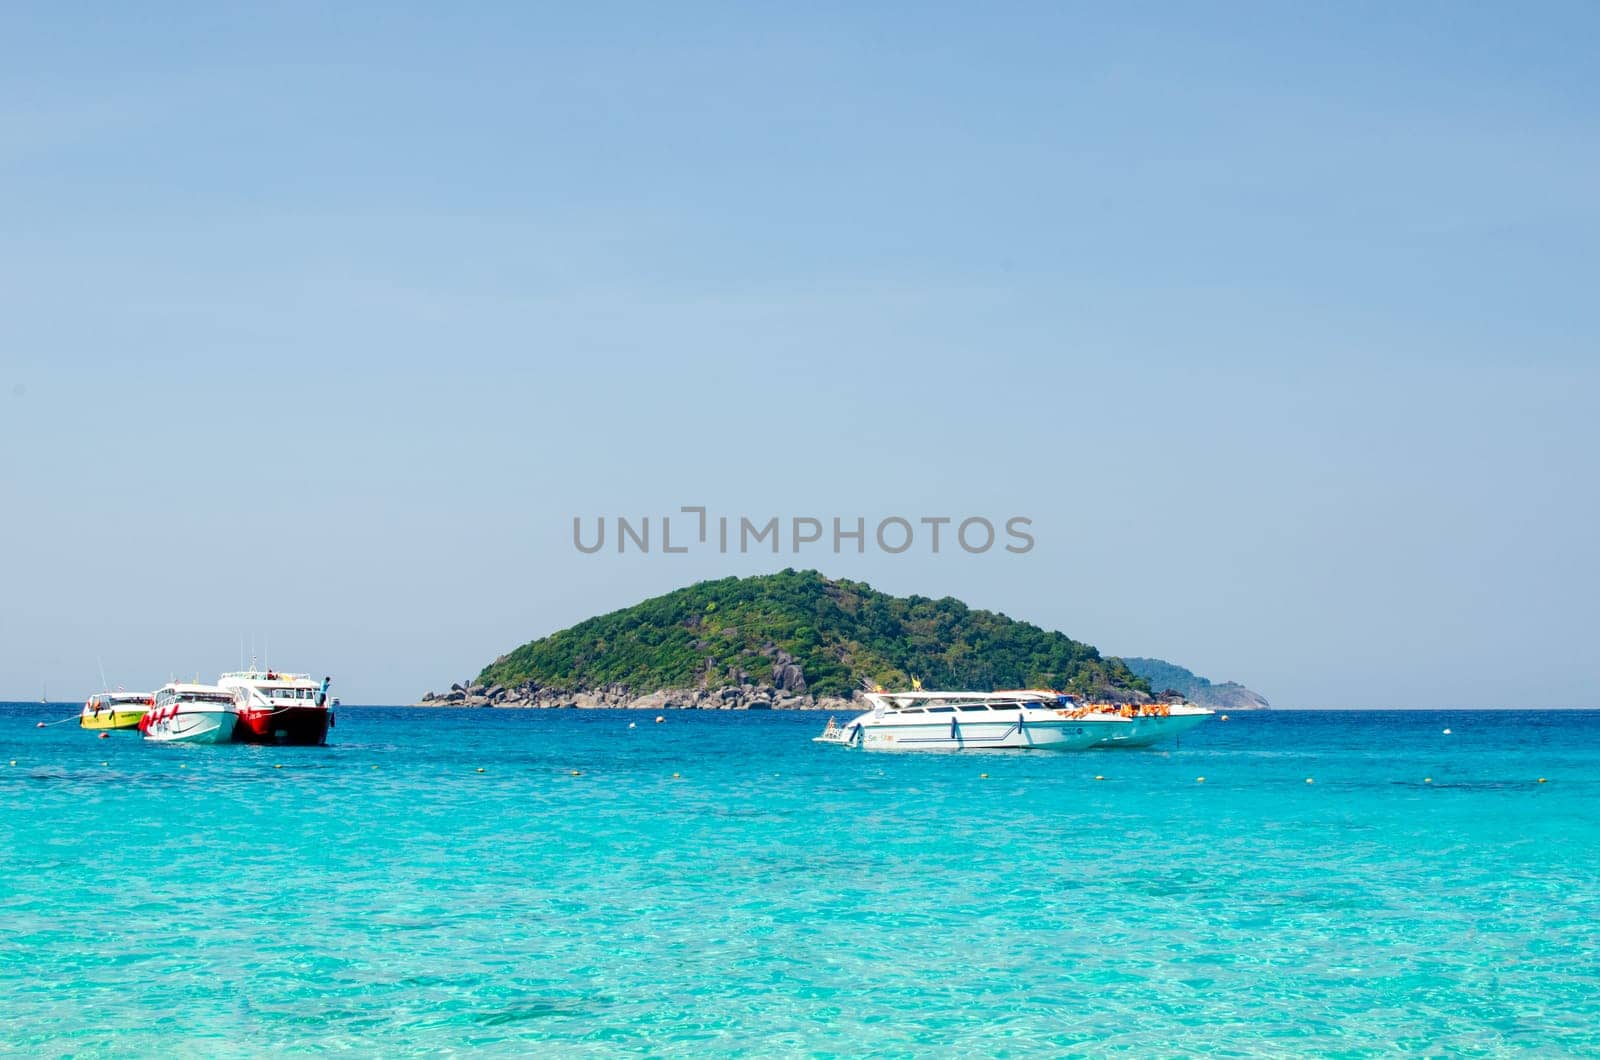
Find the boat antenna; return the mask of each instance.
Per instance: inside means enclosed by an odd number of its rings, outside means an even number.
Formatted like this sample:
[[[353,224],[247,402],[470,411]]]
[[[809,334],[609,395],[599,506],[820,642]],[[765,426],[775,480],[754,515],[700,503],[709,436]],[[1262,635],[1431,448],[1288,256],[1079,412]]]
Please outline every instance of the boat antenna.
[[[109,688],[103,665],[103,659],[97,655],[97,664],[99,669],[101,681],[101,689],[105,690]]]

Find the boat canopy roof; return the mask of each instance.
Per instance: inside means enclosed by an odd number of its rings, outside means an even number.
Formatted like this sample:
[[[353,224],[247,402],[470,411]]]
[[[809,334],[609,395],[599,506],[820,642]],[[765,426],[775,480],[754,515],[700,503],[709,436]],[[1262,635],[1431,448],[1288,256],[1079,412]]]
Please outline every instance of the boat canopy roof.
[[[942,702],[1034,702],[1071,698],[1068,694],[1050,690],[1035,690],[982,692],[920,691],[898,692],[865,692],[867,699],[902,704],[927,701]]]
[[[146,692],[135,692],[125,691],[107,692],[103,691],[94,694],[89,698],[103,702],[142,702],[151,697],[154,693]]]
[[[290,684],[304,682],[310,684],[316,684],[309,673],[295,673],[273,670],[253,670],[230,672],[221,675],[221,680],[236,682],[269,682]]]

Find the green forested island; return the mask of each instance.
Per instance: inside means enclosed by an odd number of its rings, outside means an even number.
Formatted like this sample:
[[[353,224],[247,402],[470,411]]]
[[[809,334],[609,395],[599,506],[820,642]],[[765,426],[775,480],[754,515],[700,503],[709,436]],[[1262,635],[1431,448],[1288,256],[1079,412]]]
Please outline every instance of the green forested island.
[[[815,571],[786,570],[775,574],[700,582],[530,642],[495,660],[474,679],[422,700],[435,705],[783,707],[831,706],[867,684],[906,689],[916,677],[928,688],[987,689],[1029,687],[1058,688],[1096,699],[1143,700],[1152,688],[1118,659],[1103,656],[1092,646],[995,612],[974,609],[953,598],[894,597],[860,582],[827,578]]]

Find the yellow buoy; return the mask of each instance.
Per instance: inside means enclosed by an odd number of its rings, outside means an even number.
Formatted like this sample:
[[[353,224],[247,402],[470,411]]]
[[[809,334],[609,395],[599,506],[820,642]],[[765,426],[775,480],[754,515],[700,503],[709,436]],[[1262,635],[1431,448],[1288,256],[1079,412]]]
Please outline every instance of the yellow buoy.
[[[1103,775],[1097,775],[1093,778],[1097,781],[1101,781],[1105,779]]]
[[[1204,783],[1206,778],[1204,776],[1200,776],[1196,778],[1196,783]]]
[[[1546,778],[1540,777],[1537,782],[1541,784],[1547,783]]]
[[[482,767],[478,767],[476,770],[477,773],[484,773],[485,771],[486,770]]]
[[[680,773],[675,772],[671,775],[675,779],[679,779],[680,777]]]
[[[570,776],[582,776],[581,771],[575,769],[570,771]]]
[[[17,764],[16,760],[10,760],[9,765],[14,767]]]
[[[1424,784],[1432,784],[1432,778],[1430,777],[1424,777]]]
[[[1305,781],[1306,784],[1313,784],[1314,782],[1313,778],[1308,777]]]
[[[380,767],[379,766],[375,764],[371,766],[371,770],[376,770]]]
[[[981,773],[980,775],[980,779],[987,779],[989,775],[986,773]]]
[[[283,768],[281,764],[274,764],[274,768],[277,769],[281,769]]]

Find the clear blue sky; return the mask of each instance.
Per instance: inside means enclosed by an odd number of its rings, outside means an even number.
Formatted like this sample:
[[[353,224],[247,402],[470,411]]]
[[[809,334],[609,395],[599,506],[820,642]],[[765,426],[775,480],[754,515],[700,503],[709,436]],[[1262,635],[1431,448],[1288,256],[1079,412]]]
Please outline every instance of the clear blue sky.
[[[1599,705],[1600,472],[1600,8],[1590,4],[805,6],[481,5],[465,16],[394,5],[5,6],[0,33],[0,697],[80,697],[100,680],[138,686],[233,666],[242,636],[271,642],[274,664],[333,674],[347,702],[406,702],[527,639],[699,578],[775,569],[790,556],[578,556],[569,542],[573,514],[652,514],[694,502],[752,515],[1028,514],[1039,544],[1028,556],[817,556],[800,562],[898,593],[952,594],[1126,654],[1154,655],[1257,688],[1283,706]]]

